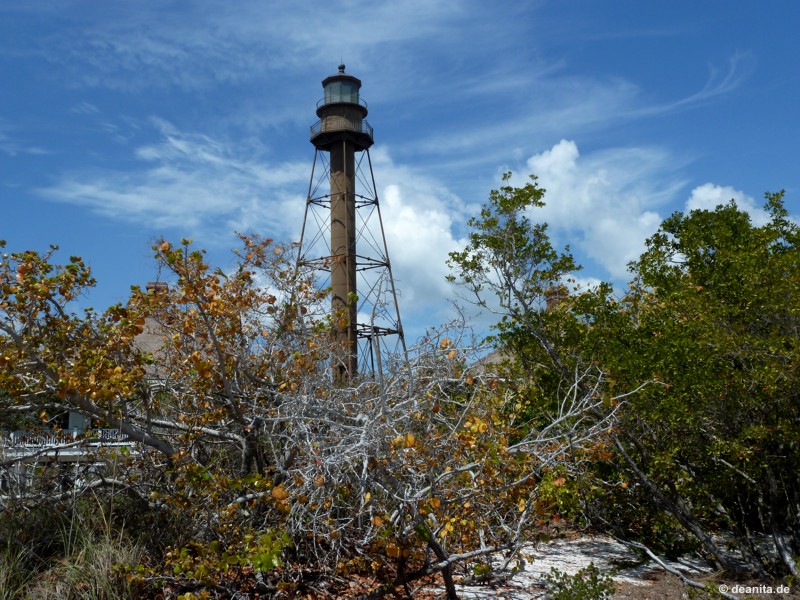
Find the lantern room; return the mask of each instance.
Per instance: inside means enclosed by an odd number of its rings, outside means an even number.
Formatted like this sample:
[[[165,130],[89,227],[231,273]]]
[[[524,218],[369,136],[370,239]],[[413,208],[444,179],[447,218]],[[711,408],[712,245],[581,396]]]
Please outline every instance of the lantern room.
[[[341,103],[359,104],[359,90],[361,86],[361,81],[355,77],[345,73],[345,65],[340,64],[338,68],[340,73],[329,77],[323,81],[324,95],[324,104]]]

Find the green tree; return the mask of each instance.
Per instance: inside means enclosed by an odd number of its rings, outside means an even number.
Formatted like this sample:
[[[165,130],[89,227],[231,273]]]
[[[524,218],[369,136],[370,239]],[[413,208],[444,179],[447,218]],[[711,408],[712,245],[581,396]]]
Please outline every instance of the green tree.
[[[500,189],[491,192],[479,215],[469,221],[468,244],[464,250],[450,253],[448,263],[452,271],[449,280],[463,286],[474,303],[494,312],[499,317],[489,341],[497,347],[502,357],[500,386],[515,400],[508,408],[507,416],[517,436],[523,438],[532,431],[546,432],[555,427],[573,441],[559,459],[540,471],[537,494],[539,503],[575,516],[587,471],[586,466],[608,456],[609,432],[619,402],[607,392],[606,376],[599,364],[583,352],[582,344],[591,325],[570,309],[576,295],[573,274],[580,269],[566,246],[562,252],[556,249],[549,237],[547,224],[531,220],[536,210],[544,205],[544,191],[534,177],[522,187],[510,185],[511,173],[504,173]],[[601,291],[606,294],[611,288],[603,286]]]
[[[545,190],[539,186],[535,178],[518,189],[508,184],[512,174],[508,172],[502,176],[503,185],[497,190],[492,190],[479,215],[469,220],[468,244],[464,250],[450,253],[448,264],[454,272],[448,279],[459,283],[468,290],[477,305],[494,310],[501,318],[496,327],[504,344],[528,344],[530,336],[555,366],[567,368],[547,331],[547,296],[563,286],[570,274],[580,269],[569,252],[569,247],[559,253],[553,246],[547,232],[547,224],[531,222],[527,215],[533,209],[542,207]],[[515,339],[515,334],[522,331],[528,334],[522,339]]]
[[[618,301],[608,296],[585,303],[585,317],[592,322],[583,350],[599,358],[613,380],[612,389],[630,389],[650,377],[661,382],[630,397],[620,415],[618,450],[628,468],[658,506],[674,516],[728,570],[742,568],[709,534],[716,530],[733,532],[748,569],[763,575],[782,571],[774,565],[777,556],[784,569],[797,575],[795,558],[800,548],[800,491],[796,475],[800,462],[800,389],[798,341],[800,318],[800,237],[797,226],[788,219],[782,193],[766,195],[771,221],[758,228],[733,202],[715,209],[673,214],[647,242],[646,252],[630,267],[635,277],[626,296]]]
[[[506,384],[519,399],[514,416],[521,431],[559,419],[555,411],[571,398],[597,399],[580,418],[598,428],[613,424],[593,445],[558,466],[569,465],[591,517],[603,517],[617,532],[653,541],[652,535],[682,531],[725,569],[767,575],[798,571],[800,497],[795,473],[800,465],[800,393],[798,343],[800,237],[783,204],[783,193],[767,195],[770,222],[758,228],[732,203],[715,210],[673,214],[647,243],[647,251],[631,267],[634,278],[622,299],[605,283],[592,290],[565,290],[575,265],[569,254],[554,251],[543,224],[532,223],[528,216],[543,203],[544,191],[533,182],[517,189],[506,184],[492,194],[478,217],[472,220],[467,249],[451,254],[452,280],[462,283],[480,304],[500,314],[493,340],[506,356]],[[744,560],[735,557],[713,533],[730,531]],[[548,292],[559,299],[547,306]]]

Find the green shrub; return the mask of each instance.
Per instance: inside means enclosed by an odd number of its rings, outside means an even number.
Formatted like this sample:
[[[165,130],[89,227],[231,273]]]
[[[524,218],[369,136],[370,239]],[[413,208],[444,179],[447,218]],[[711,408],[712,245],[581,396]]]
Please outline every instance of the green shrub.
[[[553,568],[550,574],[544,577],[550,586],[549,597],[555,600],[607,600],[611,598],[615,589],[615,584],[610,575],[603,573],[591,562],[590,565],[580,570],[573,576]]]

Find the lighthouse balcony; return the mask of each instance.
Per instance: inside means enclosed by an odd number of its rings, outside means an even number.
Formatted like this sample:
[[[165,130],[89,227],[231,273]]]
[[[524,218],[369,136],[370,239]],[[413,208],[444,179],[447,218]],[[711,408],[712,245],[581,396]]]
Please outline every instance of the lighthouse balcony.
[[[343,116],[335,116],[331,115],[321,119],[311,127],[310,136],[312,142],[321,136],[328,134],[332,134],[341,132],[346,133],[356,133],[358,138],[367,138],[370,146],[373,141],[373,127],[365,120],[353,120]]]

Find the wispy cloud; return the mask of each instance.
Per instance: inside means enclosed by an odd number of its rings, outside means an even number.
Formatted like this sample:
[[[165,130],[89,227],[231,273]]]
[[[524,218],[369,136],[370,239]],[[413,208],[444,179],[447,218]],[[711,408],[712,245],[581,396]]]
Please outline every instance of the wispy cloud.
[[[488,111],[479,119],[464,119],[470,126],[454,131],[435,130],[424,138],[413,142],[414,148],[436,156],[459,159],[464,154],[470,154],[476,159],[492,156],[497,163],[507,159],[510,150],[519,147],[540,147],[556,136],[586,136],[628,123],[696,108],[737,89],[751,73],[754,67],[754,58],[748,54],[740,53],[731,57],[724,72],[710,66],[709,77],[696,92],[682,98],[661,102],[649,99],[640,86],[626,79],[568,75],[555,68],[533,75],[537,80],[510,80],[509,85],[518,84],[521,89],[534,90],[523,98],[517,98],[513,101],[495,100],[503,110]]]
[[[211,138],[207,135],[183,132],[162,119],[153,119],[151,123],[158,133],[158,141],[135,148],[135,154],[142,166],[137,170],[90,172],[65,174],[54,184],[38,191],[47,198],[85,207],[108,218],[136,223],[144,228],[160,230],[167,228],[188,233],[198,233],[210,242],[219,241],[221,236],[229,236],[232,230],[260,230],[273,235],[280,234],[287,237],[298,225],[284,221],[281,205],[303,188],[302,182],[308,177],[308,164],[292,162],[273,163],[257,158],[242,145]]]
[[[306,118],[294,99],[308,96],[302,78],[318,78],[320,67],[331,69],[340,58],[369,83],[369,99],[388,108],[399,122],[405,117],[416,126],[413,151],[463,163],[467,152],[502,162],[517,147],[528,153],[562,137],[572,138],[634,120],[685,110],[735,90],[753,69],[754,57],[743,52],[732,56],[726,71],[712,68],[708,80],[695,92],[678,99],[658,98],[626,78],[570,72],[567,58],[547,49],[548,34],[540,24],[538,4],[499,8],[474,0],[442,3],[418,0],[389,4],[357,0],[333,0],[322,5],[284,0],[266,3],[254,0],[238,2],[235,10],[220,0],[202,0],[179,8],[145,3],[122,5],[75,0],[62,15],[50,1],[52,14],[70,22],[69,32],[38,36],[28,49],[63,68],[59,71],[74,85],[160,93],[176,88],[196,94],[222,84],[232,86],[227,101],[240,108],[214,117],[261,128]],[[458,115],[466,126],[453,130],[451,115]],[[404,114],[412,104],[417,115]],[[234,93],[247,84],[248,93]],[[398,157],[405,150],[397,144]]]
[[[101,112],[99,108],[95,105],[88,102],[84,101],[75,105],[70,108],[70,113],[78,115],[90,115],[90,116],[99,114]]]
[[[27,143],[20,138],[15,137],[11,127],[0,118],[0,152],[12,157],[25,154],[30,155],[46,155],[52,153],[41,147]]]
[[[690,109],[705,104],[718,97],[729,93],[737,89],[752,74],[756,63],[755,58],[751,53],[737,52],[729,58],[727,68],[723,70],[712,64],[708,66],[709,75],[703,87],[696,92],[685,97],[661,104],[640,107],[632,111],[626,116],[630,118],[639,118],[663,114],[667,114]]]
[[[122,5],[77,1],[61,13],[53,9],[53,16],[69,22],[69,32],[40,35],[26,51],[63,66],[78,85],[100,86],[127,90],[158,87],[179,87],[193,91],[218,82],[239,83],[259,80],[269,73],[288,73],[324,63],[333,67],[339,58],[364,63],[373,62],[372,53],[381,48],[383,60],[403,60],[416,40],[445,41],[443,23],[457,24],[461,17],[471,16],[466,2],[434,3],[415,0],[391,5],[360,0],[334,0],[323,5],[280,1],[266,3],[252,0],[238,1],[234,11],[229,3],[212,0],[203,0],[178,7],[150,4]],[[34,14],[21,8],[11,12]]]

